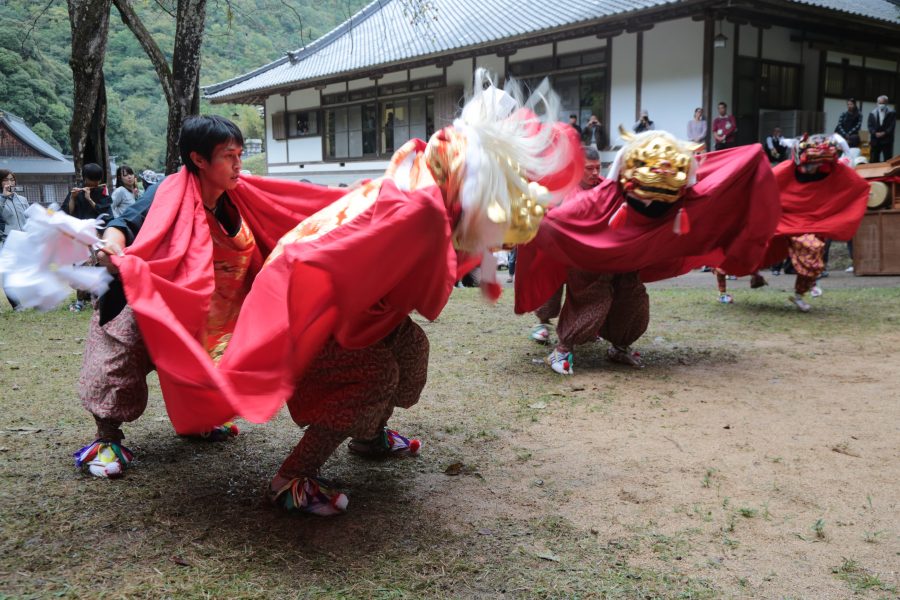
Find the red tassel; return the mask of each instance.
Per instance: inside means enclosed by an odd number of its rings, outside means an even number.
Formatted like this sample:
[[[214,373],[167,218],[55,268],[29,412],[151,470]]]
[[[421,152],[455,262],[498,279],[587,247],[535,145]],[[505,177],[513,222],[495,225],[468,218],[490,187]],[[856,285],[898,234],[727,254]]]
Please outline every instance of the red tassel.
[[[493,282],[482,282],[481,287],[482,294],[486,299],[492,303],[496,303],[502,293],[502,287],[499,283]]]
[[[673,224],[673,230],[676,235],[684,235],[690,233],[690,223],[687,212],[683,208],[679,208]]]
[[[612,229],[616,229],[620,228],[625,225],[627,218],[627,203],[623,202],[613,215],[611,217],[609,221],[609,225]]]

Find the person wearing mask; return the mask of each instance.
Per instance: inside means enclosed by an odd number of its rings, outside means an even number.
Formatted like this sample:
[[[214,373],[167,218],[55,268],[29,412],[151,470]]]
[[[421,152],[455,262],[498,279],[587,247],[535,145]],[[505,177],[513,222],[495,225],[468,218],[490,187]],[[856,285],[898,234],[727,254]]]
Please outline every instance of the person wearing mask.
[[[736,143],[737,124],[734,116],[727,114],[727,103],[721,102],[717,105],[718,115],[713,121],[713,134],[715,151],[734,147]]]
[[[635,124],[633,128],[635,133],[640,133],[654,129],[654,122],[649,119],[648,110],[642,110],[641,113],[640,118]]]
[[[861,128],[862,120],[861,114],[854,98],[850,98],[847,102],[847,111],[841,114],[836,127],[835,132],[846,140],[850,148],[858,148],[860,144],[859,132]]]
[[[111,209],[113,218],[117,218],[140,197],[140,192],[138,188],[136,176],[133,169],[125,164],[117,168],[116,175],[116,188],[112,194]]]
[[[695,109],[693,117],[688,123],[687,128],[687,135],[689,140],[696,143],[705,143],[708,126],[704,116],[703,108],[699,107]]]
[[[896,119],[896,111],[888,106],[888,96],[882,95],[878,97],[876,106],[869,115],[867,124],[870,135],[870,163],[887,162],[893,155],[894,138]]]
[[[27,218],[25,213],[29,205],[27,198],[19,195],[14,173],[5,169],[0,169],[0,181],[2,181],[2,195],[0,195],[0,247],[2,247],[11,231],[23,231]],[[14,298],[7,296],[10,305],[15,309],[18,305]]]
[[[561,285],[551,298],[535,311],[535,315],[540,322],[532,328],[530,335],[531,339],[542,344],[549,343],[551,320],[560,316],[565,285]],[[602,180],[600,174],[601,166],[599,153],[592,147],[584,147],[585,165],[579,187],[574,189],[562,203],[575,200],[579,197],[583,191],[592,189],[598,186]]]

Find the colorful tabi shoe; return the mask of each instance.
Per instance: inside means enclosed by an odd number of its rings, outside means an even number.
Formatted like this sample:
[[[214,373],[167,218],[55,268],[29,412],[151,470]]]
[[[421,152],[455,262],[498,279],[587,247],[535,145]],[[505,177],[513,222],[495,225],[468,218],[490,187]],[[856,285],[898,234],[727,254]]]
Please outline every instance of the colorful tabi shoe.
[[[298,512],[314,514],[320,516],[334,516],[346,512],[349,501],[346,495],[326,486],[322,480],[314,477],[293,478],[279,490],[270,492],[270,499],[276,505],[290,512]]]
[[[811,289],[810,291],[810,295],[811,297],[816,298],[822,296],[823,292],[822,288],[818,285],[814,285]]]
[[[734,301],[733,297],[729,294],[725,293],[721,293],[718,297],[718,302],[722,304],[732,304]]]
[[[750,281],[750,285],[751,289],[757,289],[768,285],[768,283],[764,277],[760,273],[756,273],[751,275]]]
[[[550,337],[550,331],[547,325],[542,323],[537,325],[533,327],[530,334],[530,338],[535,341],[542,344],[548,344]]]
[[[573,375],[573,356],[571,352],[567,353],[562,353],[555,349],[545,358],[545,362],[556,372],[563,375]]]
[[[418,439],[405,437],[394,430],[385,427],[379,436],[371,440],[351,439],[348,445],[348,449],[351,453],[370,458],[380,458],[405,455],[418,456],[423,443]]]
[[[221,442],[237,436],[239,433],[239,428],[234,423],[229,421],[215,427],[209,431],[194,435],[188,436],[193,439],[212,442]]]
[[[81,468],[86,466],[91,474],[97,477],[103,477],[112,479],[122,477],[126,468],[134,459],[134,455],[127,447],[115,442],[98,439],[82,448],[73,454],[76,467]]]
[[[644,364],[641,356],[639,352],[633,351],[629,348],[622,348],[612,345],[608,349],[607,355],[608,359],[612,362],[629,366],[633,368],[640,369],[644,368]]]
[[[811,310],[811,306],[806,302],[801,295],[797,294],[793,294],[788,298],[790,302],[796,306],[799,311],[806,313]]]

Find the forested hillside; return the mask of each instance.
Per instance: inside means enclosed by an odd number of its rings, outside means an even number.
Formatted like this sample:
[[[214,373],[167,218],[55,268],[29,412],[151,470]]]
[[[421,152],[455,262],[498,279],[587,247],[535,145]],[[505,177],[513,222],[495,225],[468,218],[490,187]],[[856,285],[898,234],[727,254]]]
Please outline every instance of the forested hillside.
[[[70,27],[65,0],[0,0],[0,109],[19,115],[39,134],[64,152],[69,152],[68,130],[72,104],[72,77],[68,63],[71,50]],[[354,13],[365,4],[365,0],[209,0],[202,58],[201,85],[208,85],[240,74],[276,59],[288,50],[294,50],[322,35]],[[152,65],[130,30],[122,22],[114,6],[111,11],[110,36],[104,68],[109,104],[109,147],[119,164],[126,163],[136,168],[161,170],[164,160],[167,106]],[[173,45],[175,0],[133,0],[135,8],[163,51],[169,54]],[[248,137],[261,137],[262,122],[255,107],[227,105],[208,106],[204,102],[203,111],[226,115],[237,120]]]

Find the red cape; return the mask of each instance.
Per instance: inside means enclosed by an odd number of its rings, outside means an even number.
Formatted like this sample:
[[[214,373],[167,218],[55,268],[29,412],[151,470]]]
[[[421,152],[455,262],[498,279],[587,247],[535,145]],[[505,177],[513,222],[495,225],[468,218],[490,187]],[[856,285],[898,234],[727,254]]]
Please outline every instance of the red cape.
[[[645,217],[629,207],[625,224],[612,229],[608,221],[625,200],[617,181],[605,180],[596,188],[581,193],[546,215],[534,240],[518,249],[514,309],[519,314],[536,310],[565,282],[568,267],[601,273],[640,272],[642,280],[648,282],[677,276],[701,265],[722,265],[729,273],[744,274],[751,272],[761,258],[780,217],[777,185],[762,147],[757,144],[702,155],[696,182],[665,215],[659,218]],[[680,208],[685,210],[690,222],[690,232],[680,235],[673,232],[673,224]]]
[[[762,268],[779,262],[787,257],[788,240],[792,236],[812,233],[827,239],[842,241],[850,240],[858,228],[866,210],[870,184],[851,168],[840,162],[836,163],[834,170],[825,179],[809,182],[799,182],[795,175],[795,166],[791,160],[780,163],[773,169],[780,192],[782,215],[766,253],[758,267]]]
[[[414,309],[430,320],[437,316],[449,297],[457,276],[456,255],[450,242],[450,222],[438,187],[404,193],[386,179],[376,202],[357,218],[316,240],[291,246],[258,275],[245,301],[232,340],[217,368],[200,342],[206,323],[210,296],[214,288],[211,239],[196,177],[183,170],[162,183],[139,235],[124,257],[113,258],[120,271],[125,292],[157,371],[171,421],[179,434],[201,432],[238,415],[259,423],[271,417],[294,390],[294,382],[330,334],[347,347],[364,347],[379,340]],[[346,190],[254,177],[242,177],[236,189],[228,193],[255,235],[259,251],[251,269],[257,271],[280,237],[302,220],[341,197]]]

